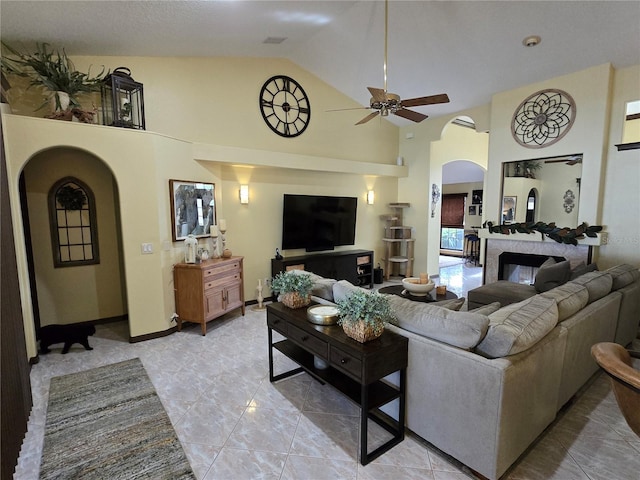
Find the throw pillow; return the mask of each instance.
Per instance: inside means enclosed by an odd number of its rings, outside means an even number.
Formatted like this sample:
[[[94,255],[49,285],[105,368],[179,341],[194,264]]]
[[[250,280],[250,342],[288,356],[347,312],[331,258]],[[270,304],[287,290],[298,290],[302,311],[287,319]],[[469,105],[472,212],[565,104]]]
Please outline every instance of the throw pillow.
[[[587,288],[589,295],[588,303],[591,303],[605,296],[611,291],[613,283],[613,278],[608,272],[598,271],[592,271],[594,272],[589,272],[571,281],[573,283],[583,285]]]
[[[334,279],[330,279],[322,278],[319,280],[315,280],[311,291],[311,295],[322,298],[326,300],[332,301],[334,300],[333,291],[333,286],[337,281]]]
[[[612,290],[617,290],[626,286],[640,278],[640,270],[636,267],[626,264],[622,264],[617,266],[611,267],[605,271],[613,277],[613,283]]]
[[[396,296],[390,296],[389,300],[397,321],[397,326],[408,331],[457,347],[465,349],[470,349],[477,345],[486,333],[489,322],[488,316],[470,312],[460,312],[421,302],[416,302]]]
[[[476,348],[476,352],[490,358],[496,358],[516,354],[526,350],[534,345],[550,332],[557,325],[558,315],[558,308],[554,299],[537,295],[529,299],[502,308],[489,316],[490,324],[486,335]]]
[[[459,311],[465,302],[465,297],[459,297],[461,298],[445,300],[434,302],[427,302],[433,306],[437,306],[451,310]]]
[[[486,315],[488,316],[489,315],[497,311],[501,308],[501,306],[500,302],[494,302],[487,305],[484,305],[480,307],[470,310],[470,312]]]
[[[587,266],[584,262],[580,262],[575,268],[571,270],[570,281],[586,273],[597,270],[597,263],[592,263]]]
[[[585,286],[573,282],[569,282],[541,294],[541,295],[548,298],[553,298],[556,302],[558,306],[558,321],[562,322],[586,306],[589,299],[589,293]]]
[[[567,282],[570,276],[570,264],[567,260],[550,265],[544,266],[550,260],[547,260],[539,269],[536,275],[534,286],[535,289],[538,293],[547,291]]]

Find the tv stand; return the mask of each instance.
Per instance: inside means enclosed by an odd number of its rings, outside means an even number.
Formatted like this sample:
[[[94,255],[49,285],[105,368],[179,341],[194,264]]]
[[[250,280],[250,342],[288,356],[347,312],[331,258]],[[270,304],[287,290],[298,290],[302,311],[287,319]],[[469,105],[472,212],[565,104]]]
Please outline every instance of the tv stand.
[[[374,257],[374,252],[370,250],[349,250],[347,251],[336,251],[287,257],[280,259],[272,258],[271,263],[271,273],[273,278],[279,272],[291,270],[305,270],[327,278],[339,280],[346,280],[357,286],[373,288],[374,281],[373,277]]]

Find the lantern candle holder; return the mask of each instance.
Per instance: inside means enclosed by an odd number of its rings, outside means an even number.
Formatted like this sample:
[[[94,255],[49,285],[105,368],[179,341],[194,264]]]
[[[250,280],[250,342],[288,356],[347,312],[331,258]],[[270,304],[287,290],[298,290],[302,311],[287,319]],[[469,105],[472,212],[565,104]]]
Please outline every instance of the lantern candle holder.
[[[131,71],[125,67],[118,67],[109,75],[105,79],[101,86],[102,120],[102,125],[145,130],[144,98],[143,97],[143,84],[135,81],[131,76]]]

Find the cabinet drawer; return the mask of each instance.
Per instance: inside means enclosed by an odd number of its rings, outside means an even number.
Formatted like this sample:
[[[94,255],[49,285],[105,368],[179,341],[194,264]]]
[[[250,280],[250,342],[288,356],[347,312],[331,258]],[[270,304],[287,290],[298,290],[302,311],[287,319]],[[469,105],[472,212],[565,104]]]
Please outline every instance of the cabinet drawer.
[[[309,351],[322,356],[322,357],[327,358],[328,343],[292,325],[288,325],[288,335],[290,339],[299,344]]]
[[[267,322],[269,327],[287,337],[287,322],[278,317],[274,316],[268,316]]]
[[[330,355],[330,362],[333,366],[350,374],[356,378],[361,379],[362,365],[361,360],[333,346],[332,345]]]
[[[240,270],[240,261],[236,261],[228,264],[212,266],[204,269],[203,273],[204,281],[207,282],[215,279],[229,276],[233,276],[235,274],[239,274]]]
[[[219,278],[214,278],[210,279],[204,283],[204,291],[219,287],[236,283],[239,283],[241,278],[239,271],[238,273],[232,274]]]

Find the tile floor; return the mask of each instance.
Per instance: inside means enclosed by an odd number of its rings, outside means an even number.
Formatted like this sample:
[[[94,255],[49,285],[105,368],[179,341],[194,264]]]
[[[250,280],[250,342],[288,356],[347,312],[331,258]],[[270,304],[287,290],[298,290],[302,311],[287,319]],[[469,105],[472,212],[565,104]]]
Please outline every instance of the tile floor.
[[[67,356],[59,354],[60,348],[42,357],[31,373],[34,405],[15,476],[17,480],[38,479],[50,378],[135,357],[141,358],[169,415],[198,479],[305,479],[397,480],[412,479],[453,480],[474,478],[465,467],[410,434],[403,442],[365,467],[357,462],[359,409],[328,386],[321,386],[304,373],[271,385],[268,379],[266,314],[248,307],[246,316],[232,313],[211,324],[205,337],[200,336],[199,325],[188,326],[180,333],[142,343],[128,344],[126,323],[102,325],[90,340],[94,351],[85,351],[76,345]],[[573,404],[563,412],[542,437],[505,477],[512,480],[559,479],[623,480],[640,478],[640,441],[625,424],[604,375],[599,375]],[[478,285],[479,269],[462,264],[441,269],[440,281],[459,295]],[[291,368],[291,362],[276,352],[276,372]],[[380,441],[383,431],[372,423],[372,442]]]

